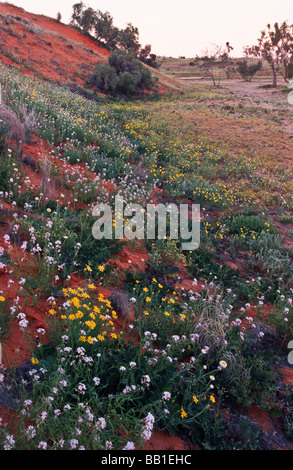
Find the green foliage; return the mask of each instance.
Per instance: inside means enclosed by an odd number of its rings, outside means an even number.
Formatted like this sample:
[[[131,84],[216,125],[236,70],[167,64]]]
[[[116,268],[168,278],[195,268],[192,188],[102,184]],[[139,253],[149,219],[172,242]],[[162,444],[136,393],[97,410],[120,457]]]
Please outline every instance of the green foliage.
[[[91,34],[103,45],[110,49],[118,48],[132,53],[136,55],[140,54],[144,61],[148,60],[151,66],[155,64],[155,54],[150,55],[151,50],[149,45],[142,49],[139,40],[139,32],[138,28],[129,23],[127,25],[124,29],[120,29],[115,26],[113,22],[113,18],[108,11],[104,12],[87,7],[81,2],[74,5],[72,14],[71,25],[79,28],[86,34]]]
[[[95,67],[94,72],[90,78],[90,84],[97,88],[102,92],[108,94],[115,94],[119,81],[118,75],[113,67],[112,67],[108,63],[104,64],[97,64]]]
[[[229,231],[228,233],[241,235],[242,234],[247,235],[247,234],[264,232],[273,234],[277,233],[276,229],[269,223],[265,221],[261,216],[255,215],[237,214],[236,216],[232,216],[226,220],[226,225]]]
[[[262,68],[262,64],[261,60],[254,64],[248,64],[248,61],[244,60],[243,61],[239,61],[237,65],[237,70],[243,79],[248,82],[251,81],[252,77]]]
[[[10,322],[12,318],[10,314],[8,302],[1,294],[0,299],[0,343],[7,338],[10,334],[10,330],[9,328]],[[4,262],[3,257],[1,257],[1,262]]]
[[[7,136],[9,135],[11,128],[11,126],[7,123],[2,120],[0,120],[0,152],[3,152],[5,149],[7,141]]]
[[[141,62],[132,55],[124,51],[113,51],[110,55],[107,64],[97,64],[89,80],[89,83],[104,93],[119,96],[131,96],[145,89],[151,89],[152,85],[152,79],[150,71],[143,66]]]

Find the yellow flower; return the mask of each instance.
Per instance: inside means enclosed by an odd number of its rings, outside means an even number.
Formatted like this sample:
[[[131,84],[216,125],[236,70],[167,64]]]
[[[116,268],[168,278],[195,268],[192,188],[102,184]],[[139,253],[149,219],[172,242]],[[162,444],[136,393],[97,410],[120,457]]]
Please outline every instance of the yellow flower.
[[[170,316],[170,313],[166,311],[167,312],[164,312],[165,317],[166,316]]]
[[[76,297],[72,298],[70,301],[69,299],[70,304],[72,304],[77,308],[81,307],[80,306],[80,302],[78,298]]]
[[[37,359],[33,357],[31,359],[32,364],[36,365],[37,364],[39,363],[38,359]]]
[[[0,297],[0,301],[3,302],[5,301],[5,297],[1,296]]]
[[[92,270],[90,266],[88,265],[87,264],[84,270],[87,271],[92,272]]]
[[[105,267],[104,267],[100,265],[99,267],[98,265],[98,269],[100,272],[104,272],[105,271]]]
[[[184,419],[187,415],[187,414],[183,408],[182,406],[181,409],[181,418]]]
[[[146,297],[146,302],[151,302],[151,298],[150,297]]]
[[[144,287],[143,290],[144,292],[148,292],[148,288]]]
[[[146,316],[150,314],[148,313],[150,312],[144,311],[144,315],[146,315]]]
[[[196,405],[199,401],[195,395],[193,395],[193,399]]]
[[[80,297],[85,298],[90,298],[90,297],[86,292],[82,292],[80,295]]]
[[[86,337],[83,335],[81,336],[79,337],[81,338],[79,338],[81,342],[85,342],[86,341]]]
[[[88,320],[90,321],[86,321],[85,324],[92,330],[95,328],[96,324],[94,321]]]
[[[215,399],[213,395],[212,396],[211,394],[210,399],[212,402],[213,403],[215,403]]]
[[[51,315],[55,315],[56,313],[57,312],[53,309],[51,309],[47,312]]]

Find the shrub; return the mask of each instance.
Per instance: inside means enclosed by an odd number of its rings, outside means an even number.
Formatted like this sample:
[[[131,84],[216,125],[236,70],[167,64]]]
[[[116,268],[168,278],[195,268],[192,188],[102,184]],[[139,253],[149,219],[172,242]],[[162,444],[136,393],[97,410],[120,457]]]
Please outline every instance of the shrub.
[[[98,64],[95,68],[94,72],[90,79],[90,84],[94,86],[104,93],[114,93],[117,87],[118,83],[118,77],[115,69],[108,64]]]
[[[260,59],[257,63],[248,65],[248,61],[243,60],[238,62],[237,70],[243,79],[248,82],[251,81],[252,77],[262,68],[262,63]]]
[[[122,72],[119,76],[117,88],[122,95],[131,95],[135,93],[137,83],[135,78],[131,73],[127,72]]]
[[[144,89],[151,89],[153,81],[150,71],[143,66],[141,62],[132,55],[124,51],[118,50],[112,52],[109,57],[108,64],[97,64],[89,80],[90,84],[107,94],[126,96],[130,96]]]

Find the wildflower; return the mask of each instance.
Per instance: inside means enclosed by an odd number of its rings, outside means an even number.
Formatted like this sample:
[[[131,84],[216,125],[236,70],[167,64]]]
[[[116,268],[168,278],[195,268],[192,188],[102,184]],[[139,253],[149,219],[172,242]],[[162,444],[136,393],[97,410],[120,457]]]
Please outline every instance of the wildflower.
[[[105,267],[100,265],[99,267],[98,265],[98,269],[100,272],[104,272],[105,271]]]
[[[182,406],[181,409],[181,418],[184,419],[187,415],[187,414],[183,408]]]
[[[39,445],[38,443],[38,449],[45,450],[46,450],[47,446],[47,443],[43,441],[40,441]]]
[[[32,364],[36,365],[37,364],[39,363],[38,359],[37,359],[33,357],[31,359]]]
[[[3,445],[4,450],[11,450],[14,446],[15,442],[12,435],[11,435],[6,436],[6,438],[7,442]]]
[[[171,396],[171,393],[166,391],[164,392],[163,393],[162,399],[166,401],[170,400]]]
[[[100,378],[96,377],[94,377],[93,380],[96,386],[98,386],[100,383]]]
[[[75,449],[77,446],[79,442],[77,439],[74,439],[70,440],[70,445],[71,449]]]
[[[47,412],[43,411],[41,413],[41,422],[44,422],[46,420],[47,416]]]
[[[141,382],[142,384],[146,384],[148,387],[151,380],[149,376],[150,375],[143,375],[142,380],[141,378]]]
[[[150,413],[149,412],[147,416],[144,420],[144,425],[142,431],[142,436],[144,439],[145,440],[149,440],[151,437],[154,423],[155,419],[153,415]]]
[[[212,402],[213,403],[215,403],[215,399],[213,395],[212,396],[211,394],[210,399]]]
[[[32,400],[28,399],[27,401],[26,399],[23,406],[25,407],[29,407],[32,403]]]
[[[96,428],[99,430],[101,429],[105,429],[105,428],[107,425],[106,421],[102,416],[100,419],[99,417],[96,424]]]
[[[128,441],[126,445],[124,446],[122,450],[135,450],[135,446],[133,442],[129,441]]]
[[[35,427],[30,425],[26,430],[26,435],[29,439],[33,439],[36,435],[36,431]]]
[[[227,367],[227,363],[226,362],[222,360],[222,362],[221,360],[219,364],[222,369],[226,368]]]
[[[198,398],[194,395],[193,394],[193,399],[196,405],[199,401]]]

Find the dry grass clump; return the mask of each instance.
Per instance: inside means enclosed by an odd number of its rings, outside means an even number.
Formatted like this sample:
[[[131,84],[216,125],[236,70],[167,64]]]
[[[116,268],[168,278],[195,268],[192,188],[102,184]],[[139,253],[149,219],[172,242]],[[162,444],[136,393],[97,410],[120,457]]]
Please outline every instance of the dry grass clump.
[[[24,127],[18,115],[4,104],[0,103],[0,119],[9,126],[10,131],[9,131],[11,138],[17,142],[22,144],[25,143],[26,139],[24,128]]]
[[[37,164],[39,172],[41,176],[40,191],[42,195],[42,200],[45,202],[53,198],[53,195],[55,190],[55,186],[53,177],[53,169],[52,164],[49,157],[44,151],[40,152],[40,157]]]

